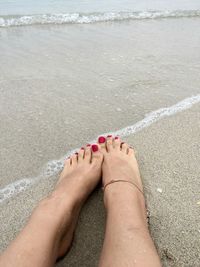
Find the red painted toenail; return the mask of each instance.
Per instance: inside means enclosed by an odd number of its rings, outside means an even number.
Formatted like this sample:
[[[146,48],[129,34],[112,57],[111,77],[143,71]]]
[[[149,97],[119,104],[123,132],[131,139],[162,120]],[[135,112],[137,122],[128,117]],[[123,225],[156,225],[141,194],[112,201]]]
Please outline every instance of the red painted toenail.
[[[77,155],[78,155],[78,152],[74,153]]]
[[[92,147],[91,147],[93,152],[97,152],[99,148],[98,149],[98,145],[94,144],[93,143]]]
[[[113,136],[111,135],[106,136],[109,138],[110,138]]]
[[[98,138],[98,141],[100,144],[105,143],[106,139],[105,137],[101,136]]]
[[[92,145],[88,144],[87,143],[87,147],[90,147]]]
[[[119,139],[118,135],[117,137],[116,135],[115,140]]]
[[[84,150],[86,148],[82,147],[81,146],[81,150]]]

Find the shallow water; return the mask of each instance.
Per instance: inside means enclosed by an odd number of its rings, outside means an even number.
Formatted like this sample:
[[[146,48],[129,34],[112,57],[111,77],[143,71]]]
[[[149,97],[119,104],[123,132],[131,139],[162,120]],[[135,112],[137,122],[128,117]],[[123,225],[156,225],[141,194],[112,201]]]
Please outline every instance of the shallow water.
[[[30,1],[22,0],[9,0],[11,1],[4,0],[0,0],[0,15],[8,15],[27,14],[25,15],[34,14],[58,13],[79,12],[109,12],[132,11],[136,11],[159,10],[195,10],[200,8],[200,2],[197,0],[155,0],[146,1],[144,0],[111,0],[107,1],[105,0],[100,1],[98,0],[81,0],[77,1],[69,0],[68,1],[62,0],[28,0]]]
[[[92,23],[102,21],[108,21],[130,19],[158,18],[173,17],[183,17],[200,16],[200,2],[196,0],[188,1],[184,1],[178,0],[174,1],[170,0],[166,1],[162,0],[152,1],[136,1],[138,0],[130,1],[104,1],[69,1],[59,0],[53,1],[49,0],[37,1],[30,1],[18,0],[8,1],[0,0],[0,27],[5,27],[17,25],[46,24],[77,23]]]

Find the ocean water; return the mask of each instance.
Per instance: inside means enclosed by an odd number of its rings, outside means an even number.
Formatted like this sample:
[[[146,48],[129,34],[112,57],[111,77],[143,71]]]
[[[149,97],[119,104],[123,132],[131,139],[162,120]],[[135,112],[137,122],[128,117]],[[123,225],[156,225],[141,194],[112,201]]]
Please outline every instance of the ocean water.
[[[103,1],[93,0],[77,1],[67,0],[69,1],[61,0],[45,0],[41,1],[37,0],[35,1],[31,0],[27,1],[23,0],[8,0],[10,1],[0,0],[0,27],[5,27],[38,24],[56,24],[79,23],[93,23],[107,21],[117,21],[135,19],[156,19],[174,17],[200,17],[200,0],[160,0],[150,1],[126,0],[122,1],[118,0]]]

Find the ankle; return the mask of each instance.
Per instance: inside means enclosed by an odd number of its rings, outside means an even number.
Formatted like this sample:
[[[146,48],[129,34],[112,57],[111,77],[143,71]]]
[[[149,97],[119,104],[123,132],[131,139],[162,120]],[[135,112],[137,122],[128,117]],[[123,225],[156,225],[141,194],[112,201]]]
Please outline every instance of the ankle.
[[[145,198],[142,192],[136,187],[132,184],[130,183],[120,182],[118,183],[114,183],[110,184],[105,188],[104,193],[104,202],[105,206],[110,203],[117,202],[119,199],[119,203],[123,198],[124,200],[133,199],[131,200],[136,199],[140,200],[141,203],[145,204]]]
[[[145,200],[144,196],[138,189],[131,185],[126,183],[115,183],[109,186],[108,186],[104,192],[104,204],[107,211],[107,213],[119,213],[119,212],[124,215],[122,216],[129,217],[130,217],[131,222],[133,217],[134,218],[134,222],[136,226],[143,227],[143,226],[147,227],[147,213],[145,204]]]
[[[66,218],[66,217],[71,218],[73,217],[75,213],[79,212],[80,208],[80,204],[75,201],[69,196],[63,195],[65,194],[60,194],[60,192],[54,191],[46,198],[40,201],[38,206],[33,214],[41,218],[39,219],[44,222],[44,225],[46,223],[56,227],[62,225]]]

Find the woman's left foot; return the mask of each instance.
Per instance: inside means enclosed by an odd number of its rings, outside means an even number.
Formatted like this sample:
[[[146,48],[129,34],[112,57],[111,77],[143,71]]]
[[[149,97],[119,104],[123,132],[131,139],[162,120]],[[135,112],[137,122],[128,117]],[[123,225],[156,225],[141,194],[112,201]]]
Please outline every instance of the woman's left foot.
[[[101,167],[103,159],[103,154],[101,153],[99,145],[96,144],[92,146],[88,145],[84,148],[81,148],[79,152],[73,155],[65,161],[65,165],[54,191],[47,199],[57,204],[56,205],[58,214],[61,214],[60,219],[58,217],[59,225],[58,233],[59,238],[58,243],[58,249],[57,258],[64,256],[70,247],[73,237],[74,232],[80,211],[82,206],[87,198],[94,189],[100,180],[101,176]],[[60,215],[55,214],[56,217]]]

